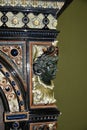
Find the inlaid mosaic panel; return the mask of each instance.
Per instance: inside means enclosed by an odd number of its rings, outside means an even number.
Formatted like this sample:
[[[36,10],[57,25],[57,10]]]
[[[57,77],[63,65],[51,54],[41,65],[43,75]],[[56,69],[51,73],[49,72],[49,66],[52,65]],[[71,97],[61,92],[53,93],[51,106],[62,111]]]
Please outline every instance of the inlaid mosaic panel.
[[[21,41],[0,41],[0,87],[5,95],[7,101],[9,106],[9,110],[10,112],[14,112],[25,111],[25,107],[23,94],[22,90],[26,88],[25,85],[26,87],[26,55],[23,54],[26,54],[26,46],[25,42]],[[16,74],[16,78],[15,76]],[[22,87],[24,88],[21,88]]]
[[[0,41],[0,54],[1,54],[7,59],[8,59],[9,62],[14,66],[15,66],[16,71],[17,70],[24,80],[26,80],[26,68],[25,70],[26,66],[26,55],[24,55],[26,52],[26,46],[25,42],[21,41],[17,42],[19,41]]]

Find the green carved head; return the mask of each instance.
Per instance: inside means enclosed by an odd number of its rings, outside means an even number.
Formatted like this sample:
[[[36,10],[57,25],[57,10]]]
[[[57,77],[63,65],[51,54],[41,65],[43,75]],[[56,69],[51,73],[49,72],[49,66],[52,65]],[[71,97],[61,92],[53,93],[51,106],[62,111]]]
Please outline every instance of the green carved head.
[[[46,51],[44,52],[43,53],[40,57],[37,58],[33,65],[33,68],[34,74],[39,76],[42,81],[46,84],[50,84],[51,83],[51,79],[52,80],[55,78],[56,74],[57,67],[58,55],[58,48],[53,46],[49,46],[51,47],[48,47]]]

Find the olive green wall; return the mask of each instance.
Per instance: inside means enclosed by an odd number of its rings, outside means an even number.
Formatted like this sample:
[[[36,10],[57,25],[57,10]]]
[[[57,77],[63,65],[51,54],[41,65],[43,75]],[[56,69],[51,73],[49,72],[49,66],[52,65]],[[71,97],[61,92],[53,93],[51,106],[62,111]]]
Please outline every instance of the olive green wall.
[[[58,45],[60,50],[58,68],[57,77],[55,81],[55,96],[57,99],[57,105],[62,114],[59,118],[59,123],[58,130],[87,130],[87,0],[74,0],[71,4],[63,13],[58,19],[58,30],[62,31],[61,32],[58,37],[59,42]]]

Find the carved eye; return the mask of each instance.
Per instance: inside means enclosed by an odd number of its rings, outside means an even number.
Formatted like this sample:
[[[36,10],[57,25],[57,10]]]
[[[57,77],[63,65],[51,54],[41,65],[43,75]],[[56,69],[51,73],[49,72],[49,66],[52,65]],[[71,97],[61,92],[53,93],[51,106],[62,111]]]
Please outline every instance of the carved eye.
[[[40,76],[42,73],[43,72],[39,69],[38,68],[36,72],[35,70],[35,74]]]
[[[34,65],[33,63],[33,70],[35,74],[40,76],[42,74],[42,70],[41,70],[39,65],[35,63]]]
[[[40,76],[41,73],[41,70],[37,70],[37,72]]]

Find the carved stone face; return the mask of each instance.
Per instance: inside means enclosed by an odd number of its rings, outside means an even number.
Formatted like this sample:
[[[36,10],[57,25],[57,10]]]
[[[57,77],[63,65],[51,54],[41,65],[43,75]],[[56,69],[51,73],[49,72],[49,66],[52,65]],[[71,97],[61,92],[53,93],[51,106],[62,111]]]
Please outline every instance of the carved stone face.
[[[58,49],[53,46],[52,46],[48,48],[47,49],[40,57],[36,58],[38,59],[34,62],[33,67],[34,73],[39,76],[40,76],[40,78],[44,83],[49,84],[50,84],[50,81],[55,78],[56,74],[57,64],[58,58],[58,54],[57,56],[58,52],[57,53]]]

